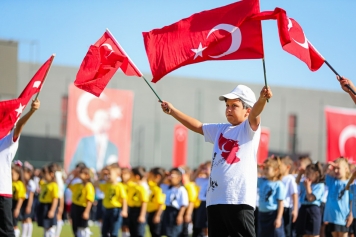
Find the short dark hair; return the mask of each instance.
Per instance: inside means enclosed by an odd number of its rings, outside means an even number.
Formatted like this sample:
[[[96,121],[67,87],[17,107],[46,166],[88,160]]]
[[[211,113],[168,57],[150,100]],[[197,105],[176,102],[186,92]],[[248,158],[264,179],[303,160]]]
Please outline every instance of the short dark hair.
[[[239,98],[236,99],[238,100],[242,103],[243,109],[247,109],[252,107],[250,106],[245,102],[241,99]],[[224,99],[226,103],[227,99],[227,98]]]

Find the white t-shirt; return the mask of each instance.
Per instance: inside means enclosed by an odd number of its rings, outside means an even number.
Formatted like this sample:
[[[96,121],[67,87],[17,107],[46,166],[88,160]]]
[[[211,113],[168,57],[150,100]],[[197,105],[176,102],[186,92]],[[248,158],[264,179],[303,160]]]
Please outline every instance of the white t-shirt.
[[[31,192],[34,193],[35,193],[36,189],[36,184],[34,180],[30,179],[27,185],[26,186],[26,199],[28,199]]]
[[[203,124],[203,129],[205,141],[214,144],[213,152],[211,173],[207,195],[207,206],[219,204],[245,204],[255,208],[256,203],[257,183],[257,152],[259,144],[261,131],[260,125],[257,130],[253,132],[247,119],[244,122],[236,126],[229,124]]]
[[[15,142],[13,140],[13,136],[14,130],[12,130],[9,134],[0,140],[0,172],[1,176],[0,181],[0,196],[11,197],[12,197],[12,176],[11,169],[12,161],[14,158],[18,148],[18,146],[19,136]]]
[[[166,200],[165,202],[166,206],[171,206],[177,209],[179,209],[183,206],[188,206],[189,201],[188,200],[188,194],[184,186],[179,186],[181,187],[169,187],[167,190],[166,196]]]
[[[283,177],[282,181],[285,187],[286,191],[286,197],[284,201],[284,207],[288,208],[292,208],[293,206],[292,194],[297,194],[298,197],[298,186],[295,181],[295,177],[294,176],[290,174]]]
[[[56,171],[55,173],[56,181],[58,186],[59,194],[59,198],[63,198],[64,196],[64,191],[65,187],[64,185],[63,176],[61,171]]]
[[[195,182],[198,187],[199,187],[199,191],[198,198],[200,201],[206,201],[207,189],[208,191],[209,185],[209,178],[196,178]]]

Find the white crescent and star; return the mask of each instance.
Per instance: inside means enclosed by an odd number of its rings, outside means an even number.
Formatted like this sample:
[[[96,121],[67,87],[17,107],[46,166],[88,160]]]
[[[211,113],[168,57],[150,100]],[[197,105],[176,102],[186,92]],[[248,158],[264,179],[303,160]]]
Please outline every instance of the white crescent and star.
[[[111,53],[115,52],[114,51],[111,45],[107,43],[105,43],[100,46],[101,47],[106,46],[110,51],[111,52],[107,55],[105,56],[107,57],[111,55]]]
[[[183,142],[185,140],[186,136],[186,130],[182,128],[178,128],[176,131],[176,135],[175,133],[177,139],[179,142]]]
[[[242,40],[242,36],[241,32],[239,28],[230,24],[219,24],[212,28],[209,33],[208,32],[207,38],[214,32],[218,30],[223,30],[230,33],[232,37],[232,41],[230,46],[228,50],[219,55],[209,55],[209,57],[214,58],[219,58],[231,54],[235,52],[240,48]],[[203,51],[208,47],[202,47],[202,43],[200,41],[198,48],[194,49],[190,49],[195,53],[193,61],[194,60],[198,57],[203,57]]]
[[[306,49],[310,48],[309,47],[309,42],[305,35],[303,31],[302,31],[304,38],[304,43],[299,42],[295,40],[295,39],[291,37],[295,43],[296,43],[302,47]],[[293,26],[293,24],[290,18],[288,18],[288,31],[290,31],[290,30]]]
[[[22,105],[20,102],[19,109],[18,107],[15,111],[17,112],[17,116],[18,118],[20,114],[21,115],[25,107],[25,105]]]
[[[339,147],[340,155],[343,156],[345,155],[345,144],[349,138],[356,138],[356,125],[350,125],[346,127],[341,131],[341,132],[339,136]]]

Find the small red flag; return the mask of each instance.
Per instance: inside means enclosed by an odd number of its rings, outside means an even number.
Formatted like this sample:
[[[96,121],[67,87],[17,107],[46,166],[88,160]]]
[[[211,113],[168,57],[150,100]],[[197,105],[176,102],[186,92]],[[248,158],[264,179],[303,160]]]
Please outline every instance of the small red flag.
[[[152,82],[156,82],[171,71],[186,65],[209,60],[255,59],[263,57],[263,46],[261,25],[261,21],[247,21],[249,16],[259,12],[259,0],[244,0],[226,6],[194,14],[188,18],[183,19],[171,25],[159,29],[155,29],[149,32],[143,32],[145,47],[153,76]]]
[[[23,111],[33,95],[39,93],[42,87],[48,71],[51,66],[52,62],[54,58],[53,54],[41,67],[36,73],[30,81],[17,99],[9,100],[0,102],[0,139],[6,136],[9,132],[14,126],[17,121],[20,117]]]
[[[107,30],[99,40],[95,44],[90,46],[77,74],[74,84],[79,88],[95,95],[96,96],[100,96],[100,95],[110,80],[119,68],[128,76],[137,76],[141,78],[142,74],[131,60],[120,45],[109,31]]]
[[[286,13],[284,9],[278,8],[273,11],[267,11],[261,12],[256,14],[249,19],[254,20],[265,20],[276,19],[278,27],[280,40],[283,49],[289,53],[295,56],[307,64],[307,65],[311,71],[316,71],[322,66],[325,61],[323,57],[316,49],[307,38],[304,33],[300,25],[292,18],[288,18]]]
[[[326,162],[333,161],[337,158],[341,156],[346,157],[352,162],[350,163],[355,163],[356,159],[356,149],[355,151],[356,143],[356,109],[351,109],[332,107],[326,107],[325,110],[326,119],[327,139],[327,158]]]

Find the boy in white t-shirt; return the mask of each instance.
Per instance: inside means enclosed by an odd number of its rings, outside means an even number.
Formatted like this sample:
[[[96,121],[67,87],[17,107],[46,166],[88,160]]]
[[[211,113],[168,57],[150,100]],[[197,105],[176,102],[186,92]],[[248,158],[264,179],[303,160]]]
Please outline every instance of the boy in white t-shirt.
[[[23,116],[17,123],[15,128],[10,131],[9,134],[0,140],[0,237],[14,237],[14,230],[12,220],[12,181],[11,166],[13,158],[14,158],[18,148],[18,143],[21,132],[25,124],[32,115],[40,106],[40,102],[41,101],[37,100],[32,102],[30,111]]]
[[[242,85],[238,85],[234,90],[229,93],[219,97],[219,100],[225,101],[226,107],[225,113],[228,123],[222,124],[205,124],[183,113],[167,102],[162,102],[161,107],[164,112],[171,115],[189,129],[200,134],[204,135],[206,141],[214,144],[212,159],[212,165],[207,194],[208,231],[209,237],[219,237],[236,236],[255,237],[254,218],[254,208],[256,203],[257,183],[257,152],[261,133],[260,116],[266,104],[267,100],[272,97],[272,92],[269,88],[265,87],[261,90],[259,99],[257,101],[254,93],[249,87]]]

